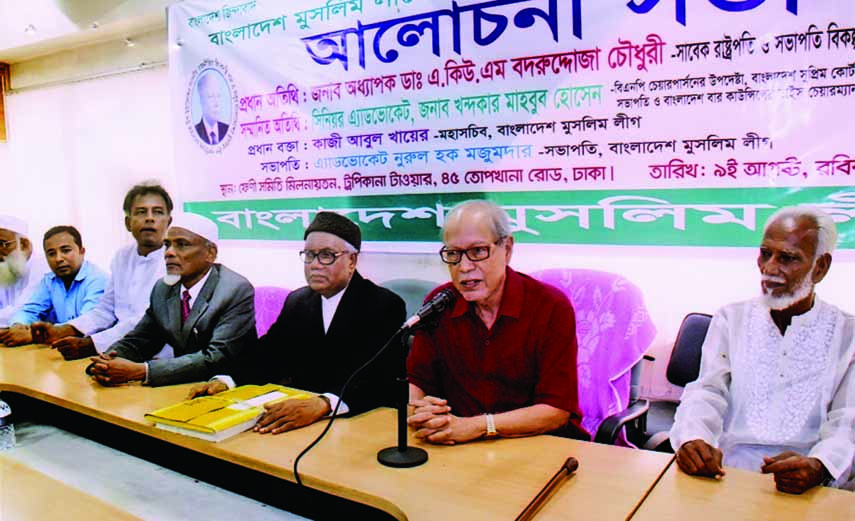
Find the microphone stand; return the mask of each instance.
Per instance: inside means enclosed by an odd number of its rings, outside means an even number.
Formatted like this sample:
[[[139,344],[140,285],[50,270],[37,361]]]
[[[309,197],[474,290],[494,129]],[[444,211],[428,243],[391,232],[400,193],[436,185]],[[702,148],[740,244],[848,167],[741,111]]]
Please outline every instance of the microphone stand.
[[[383,465],[395,468],[409,468],[424,464],[428,458],[427,452],[421,448],[408,446],[407,410],[409,402],[409,382],[406,369],[406,362],[409,349],[409,343],[413,331],[408,327],[403,327],[400,332],[402,359],[402,372],[396,380],[397,390],[397,425],[398,442],[396,446],[384,448],[377,453],[377,460]]]

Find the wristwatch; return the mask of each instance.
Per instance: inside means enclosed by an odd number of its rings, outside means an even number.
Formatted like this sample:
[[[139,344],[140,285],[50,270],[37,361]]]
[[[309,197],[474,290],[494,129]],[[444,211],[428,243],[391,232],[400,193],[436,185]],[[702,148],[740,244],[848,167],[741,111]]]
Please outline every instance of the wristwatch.
[[[498,432],[496,428],[495,423],[494,414],[485,414],[486,422],[486,432],[485,436],[488,438],[496,437],[498,436]]]

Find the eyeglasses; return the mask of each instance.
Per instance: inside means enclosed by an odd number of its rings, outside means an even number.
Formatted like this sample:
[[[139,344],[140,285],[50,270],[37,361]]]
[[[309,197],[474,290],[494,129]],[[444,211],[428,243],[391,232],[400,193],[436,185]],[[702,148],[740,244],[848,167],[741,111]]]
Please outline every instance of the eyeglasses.
[[[451,249],[444,247],[439,251],[439,255],[445,264],[455,265],[460,263],[464,254],[471,262],[477,262],[485,260],[489,258],[491,254],[492,246],[497,246],[503,241],[505,237],[501,237],[490,245],[477,246],[466,249]]]
[[[336,262],[337,258],[351,252],[343,251],[338,252],[327,250],[322,250],[319,252],[308,250],[304,250],[299,252],[300,257],[304,264],[310,264],[317,258],[321,265],[330,265]]]
[[[8,240],[6,241],[0,240],[0,249],[9,249],[13,247],[16,243],[16,240]]]

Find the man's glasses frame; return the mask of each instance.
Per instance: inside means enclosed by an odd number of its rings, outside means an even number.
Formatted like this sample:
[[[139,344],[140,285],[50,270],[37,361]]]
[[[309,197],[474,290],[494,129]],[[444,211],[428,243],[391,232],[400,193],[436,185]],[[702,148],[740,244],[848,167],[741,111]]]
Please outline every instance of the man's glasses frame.
[[[479,262],[488,259],[491,255],[493,246],[498,246],[507,237],[501,237],[491,244],[471,247],[466,249],[454,249],[444,246],[438,251],[441,259],[445,264],[456,265],[462,261],[464,255],[472,262]]]
[[[321,265],[331,265],[335,263],[339,257],[351,253],[348,251],[339,251],[323,250],[316,252],[309,250],[301,250],[299,255],[303,263],[307,265],[311,264],[316,258]]]

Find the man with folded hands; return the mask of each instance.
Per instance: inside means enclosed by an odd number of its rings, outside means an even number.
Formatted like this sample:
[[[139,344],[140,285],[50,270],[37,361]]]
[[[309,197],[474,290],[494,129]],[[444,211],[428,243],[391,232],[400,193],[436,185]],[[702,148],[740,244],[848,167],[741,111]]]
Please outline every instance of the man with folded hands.
[[[93,357],[86,372],[102,385],[114,385],[132,381],[141,381],[146,385],[156,386],[190,382],[208,378],[219,373],[241,354],[242,350],[256,340],[254,304],[254,289],[246,278],[216,262],[218,230],[212,221],[194,214],[175,214],[164,241],[166,274],[151,290],[149,307],[137,325],[99,356]],[[167,343],[173,347],[174,357],[167,359],[153,359]]]
[[[43,243],[46,260],[52,272],[45,274],[31,295],[9,319],[10,327],[6,329],[0,329],[0,341],[7,346],[17,346],[42,341],[33,337],[31,324],[38,321],[59,322],[66,322],[94,308],[102,298],[108,281],[108,276],[92,263],[85,259],[85,250],[80,233],[74,226],[62,225],[52,227],[44,234]]]
[[[448,267],[452,282],[436,288],[428,299],[443,289],[453,290],[456,302],[441,314],[436,329],[418,331],[408,361],[412,412],[408,421],[416,436],[432,443],[455,444],[487,437],[517,437],[551,433],[586,439],[590,438],[581,428],[577,393],[575,317],[571,304],[561,291],[509,267],[514,244],[507,213],[493,202],[478,200],[459,204],[448,214],[442,232],[443,246],[439,254]]]
[[[158,184],[144,183],[132,187],[126,194],[123,202],[124,224],[134,239],[134,243],[119,249],[113,257],[110,278],[106,291],[97,306],[78,317],[62,324],[39,322],[32,324],[33,335],[42,343],[46,343],[57,349],[67,361],[96,355],[103,352],[127,333],[140,321],[146,310],[152,288],[166,273],[164,261],[164,237],[171,220],[173,202],[166,190]],[[167,358],[171,356],[171,347],[167,346],[157,358]]]

